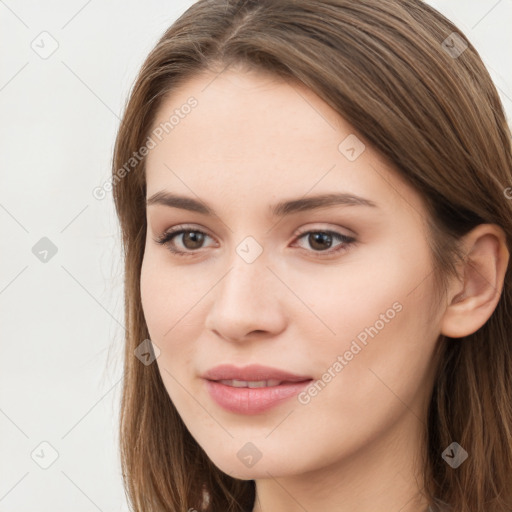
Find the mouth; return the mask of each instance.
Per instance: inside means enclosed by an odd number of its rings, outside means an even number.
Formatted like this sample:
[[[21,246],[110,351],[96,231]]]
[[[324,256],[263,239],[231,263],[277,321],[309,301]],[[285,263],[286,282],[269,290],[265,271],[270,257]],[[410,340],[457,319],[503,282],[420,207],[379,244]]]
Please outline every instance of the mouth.
[[[220,365],[205,373],[203,377],[207,391],[214,402],[225,410],[233,413],[251,415],[261,413],[281,404],[303,390],[313,379],[308,376],[296,375],[283,370],[255,365],[239,368],[229,365]]]
[[[252,381],[248,381],[240,380],[232,379],[234,380],[223,380],[213,381],[228,386],[238,388],[258,388],[273,387],[278,386],[284,383],[290,383],[290,382],[273,379],[269,380]]]
[[[231,382],[234,387],[248,387],[236,384],[239,383],[271,383],[270,385],[278,385],[283,382],[298,382],[311,379],[311,376],[295,374],[282,369],[254,364],[243,367],[238,367],[228,364],[223,364],[212,368],[204,373],[202,377],[208,380]],[[254,387],[264,387],[260,385]]]

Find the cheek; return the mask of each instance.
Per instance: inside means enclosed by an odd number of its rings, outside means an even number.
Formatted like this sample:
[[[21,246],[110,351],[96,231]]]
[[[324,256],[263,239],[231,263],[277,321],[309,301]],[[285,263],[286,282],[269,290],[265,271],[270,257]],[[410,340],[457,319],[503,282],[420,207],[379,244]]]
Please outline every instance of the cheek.
[[[368,430],[384,422],[384,418],[395,418],[404,412],[405,403],[418,410],[420,405],[414,401],[422,394],[422,387],[428,373],[438,333],[435,322],[430,322],[428,308],[432,299],[432,279],[427,278],[430,272],[428,258],[423,259],[420,252],[415,260],[403,262],[397,253],[389,252],[384,260],[386,265],[365,266],[355,271],[332,280],[325,289],[329,293],[317,298],[318,314],[335,333],[329,337],[323,336],[324,342],[316,344],[311,360],[316,362],[316,369],[319,376],[318,393],[311,397],[310,406],[318,412],[317,423],[330,422],[335,416],[340,425],[358,418],[369,422],[366,427],[356,427]],[[309,400],[305,395],[304,403]]]
[[[164,249],[159,250],[149,249],[145,254],[141,269],[140,287],[141,291],[141,302],[148,329],[155,339],[165,340],[165,344],[173,338],[173,334],[184,325],[191,324],[190,319],[195,314],[194,305],[198,303],[204,292],[204,287],[197,284],[197,280],[190,279],[190,272],[169,265],[169,259]]]
[[[193,344],[189,342],[195,334],[191,332],[186,332],[187,326],[191,327],[191,323],[187,321],[186,310],[191,308],[186,306],[186,301],[177,287],[175,272],[169,272],[165,265],[152,255],[147,253],[144,259],[141,270],[141,303],[150,338],[160,351],[156,361],[161,377],[167,392],[174,404],[180,411],[187,410],[190,404],[180,384],[185,384],[185,369],[189,367],[191,359],[190,349]]]
[[[162,314],[166,306],[167,298],[165,287],[162,283],[163,277],[159,267],[156,264],[155,259],[148,254],[146,250],[141,270],[140,289],[141,287],[141,303],[146,323],[152,340],[154,341],[164,335],[165,330]]]
[[[343,372],[357,378],[360,371],[367,373],[372,366],[383,368],[391,382],[398,384],[402,381],[420,379],[422,375],[413,372],[425,370],[436,336],[436,324],[430,319],[429,310],[433,295],[430,260],[423,240],[418,240],[414,258],[406,257],[396,245],[381,246],[377,258],[374,254],[363,257],[362,252],[345,266],[340,266],[338,270],[317,274],[314,279],[295,276],[290,287],[302,298],[309,308],[299,321],[300,339],[303,343],[303,350],[311,356],[311,361],[317,361],[316,369],[321,375],[337,360],[337,356],[347,354],[348,365],[352,370]],[[394,365],[401,368],[398,373]]]
[[[424,251],[420,240],[417,244],[416,258],[405,258],[398,244],[382,243],[377,247],[363,248],[338,266],[318,268],[314,274],[294,271],[281,272],[281,277],[301,300],[306,307],[295,301],[299,306],[292,306],[302,313],[289,319],[292,324],[297,324],[301,331],[299,340],[309,344],[322,340],[322,343],[316,343],[315,350],[328,352],[343,350],[346,344],[349,349],[350,341],[358,336],[364,342],[365,338],[371,339],[367,329],[374,333],[375,329],[379,332],[378,337],[391,330],[389,325],[409,331],[413,326],[406,323],[402,325],[404,317],[410,315],[416,324],[424,327],[428,323],[426,317],[426,307],[431,299],[429,286],[431,280],[425,278],[430,274],[430,264],[426,247]],[[394,340],[398,342],[400,337],[396,331]]]
[[[146,323],[151,339],[160,349],[160,354],[157,360],[163,379],[170,393],[176,384],[169,374],[175,376],[177,380],[181,382],[180,376],[185,375],[187,368],[189,372],[193,360],[194,340],[198,338],[202,330],[201,309],[202,305],[201,300],[205,292],[205,286],[201,286],[190,279],[190,275],[176,268],[172,268],[166,260],[166,253],[146,252],[141,269],[141,302]]]

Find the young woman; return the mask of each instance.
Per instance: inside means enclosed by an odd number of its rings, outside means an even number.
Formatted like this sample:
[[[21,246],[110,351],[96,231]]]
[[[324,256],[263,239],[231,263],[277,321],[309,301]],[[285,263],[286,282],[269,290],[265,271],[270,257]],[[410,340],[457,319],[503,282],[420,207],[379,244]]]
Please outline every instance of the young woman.
[[[120,432],[123,473],[130,501],[135,511],[368,512],[512,512],[512,277],[509,260],[512,241],[512,167],[511,136],[497,92],[475,48],[449,20],[419,0],[199,0],[170,27],[146,59],[130,96],[116,142],[113,166],[113,195],[122,230],[125,260],[126,353]]]

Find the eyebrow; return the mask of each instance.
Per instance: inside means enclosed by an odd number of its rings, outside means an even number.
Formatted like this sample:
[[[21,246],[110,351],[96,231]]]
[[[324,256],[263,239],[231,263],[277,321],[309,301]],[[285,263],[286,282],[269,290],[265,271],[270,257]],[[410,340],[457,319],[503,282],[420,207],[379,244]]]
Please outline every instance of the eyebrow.
[[[344,193],[330,193],[319,195],[282,201],[270,206],[270,214],[275,217],[283,217],[298,212],[306,211],[333,206],[364,206],[378,208],[377,203],[354,194]],[[159,191],[146,200],[146,206],[159,205],[187,210],[207,215],[212,215],[217,216],[214,210],[206,204],[193,198],[174,194],[164,191]]]

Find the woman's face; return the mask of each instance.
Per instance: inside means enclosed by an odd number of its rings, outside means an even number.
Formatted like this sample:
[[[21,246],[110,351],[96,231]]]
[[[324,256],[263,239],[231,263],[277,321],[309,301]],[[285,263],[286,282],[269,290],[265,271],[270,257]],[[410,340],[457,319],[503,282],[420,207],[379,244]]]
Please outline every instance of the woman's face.
[[[254,72],[226,71],[219,75],[204,74],[189,81],[167,99],[157,115],[147,160],[147,199],[147,237],[141,275],[142,304],[151,339],[160,352],[156,362],[168,393],[190,433],[220,469],[236,478],[251,479],[296,475],[360,462],[368,470],[376,463],[407,473],[406,462],[419,445],[426,406],[431,394],[433,354],[442,315],[434,307],[432,263],[423,222],[426,215],[420,195],[404,184],[379,155],[332,109],[307,88]],[[154,241],[172,230],[186,230],[162,244]],[[219,365],[233,365],[232,372],[205,375]],[[261,372],[243,372],[250,365],[269,367]]]

